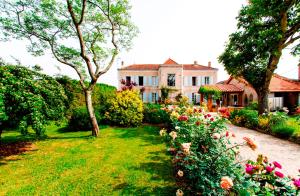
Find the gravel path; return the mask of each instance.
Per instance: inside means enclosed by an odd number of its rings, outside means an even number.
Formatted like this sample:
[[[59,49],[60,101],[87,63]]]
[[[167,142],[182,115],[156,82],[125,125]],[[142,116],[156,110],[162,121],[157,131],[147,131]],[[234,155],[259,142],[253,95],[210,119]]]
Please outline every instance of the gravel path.
[[[258,154],[263,154],[268,157],[270,162],[277,161],[283,166],[282,170],[285,174],[295,176],[299,174],[297,169],[300,169],[300,145],[265,134],[252,130],[245,128],[239,127],[229,124],[227,125],[228,129],[233,132],[234,132],[236,136],[233,140],[237,142],[243,142],[242,137],[252,135],[258,145],[257,151],[252,151],[249,147],[245,146],[240,148],[240,154],[243,161],[248,159],[255,160]]]

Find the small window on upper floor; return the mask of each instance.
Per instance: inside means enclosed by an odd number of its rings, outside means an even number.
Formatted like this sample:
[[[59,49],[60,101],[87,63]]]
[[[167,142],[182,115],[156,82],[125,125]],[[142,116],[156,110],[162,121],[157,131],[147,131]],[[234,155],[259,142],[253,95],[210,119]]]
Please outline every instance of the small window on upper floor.
[[[175,74],[168,74],[167,82],[168,86],[175,86]]]
[[[144,81],[144,77],[143,76],[139,76],[138,81],[138,85],[140,86],[144,86],[144,82],[142,81]]]
[[[206,76],[205,75],[204,83],[205,85],[210,84],[210,77]]]
[[[192,77],[192,86],[196,86],[197,84],[197,77]]]

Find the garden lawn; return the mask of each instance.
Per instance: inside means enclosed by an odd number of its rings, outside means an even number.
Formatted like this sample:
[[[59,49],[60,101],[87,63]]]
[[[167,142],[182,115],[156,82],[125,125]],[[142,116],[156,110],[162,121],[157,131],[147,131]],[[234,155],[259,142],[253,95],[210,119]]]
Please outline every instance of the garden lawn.
[[[174,192],[175,182],[173,175],[170,156],[166,155],[166,146],[158,134],[159,129],[155,127],[147,126],[136,128],[117,128],[107,127],[102,129],[98,138],[94,138],[90,137],[91,132],[68,132],[53,125],[47,129],[48,138],[40,141],[33,141],[32,150],[19,155],[14,155],[0,158],[0,195],[31,195],[35,194],[44,195],[83,195],[129,195],[164,195]],[[3,134],[3,139],[4,143],[20,140],[19,133],[15,132],[8,132]]]

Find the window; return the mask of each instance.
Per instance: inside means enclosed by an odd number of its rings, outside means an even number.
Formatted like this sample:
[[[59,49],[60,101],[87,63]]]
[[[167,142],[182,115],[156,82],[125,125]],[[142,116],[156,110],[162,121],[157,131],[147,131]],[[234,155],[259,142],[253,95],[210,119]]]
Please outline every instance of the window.
[[[204,81],[205,85],[210,84],[210,77],[206,76],[205,75],[205,80]]]
[[[130,85],[131,81],[131,77],[130,76],[126,76],[126,84],[127,86]]]
[[[138,81],[138,85],[140,86],[144,86],[143,80],[144,82],[144,77],[143,76],[139,76]]]
[[[157,82],[157,76],[152,76],[152,86],[157,86],[158,85]]]
[[[175,86],[175,74],[168,74],[167,82],[168,86]]]
[[[154,102],[156,102],[156,98],[157,94],[156,93],[152,93],[152,102],[156,103]]]
[[[197,84],[197,78],[196,77],[192,77],[192,86],[196,86]]]

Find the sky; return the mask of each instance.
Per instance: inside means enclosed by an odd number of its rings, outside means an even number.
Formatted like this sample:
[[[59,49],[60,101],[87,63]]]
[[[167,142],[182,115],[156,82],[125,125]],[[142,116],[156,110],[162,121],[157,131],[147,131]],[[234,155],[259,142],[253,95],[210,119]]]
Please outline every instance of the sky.
[[[131,0],[132,9],[131,12],[133,22],[139,29],[139,33],[133,41],[132,49],[128,51],[122,51],[115,62],[112,68],[104,75],[100,77],[100,82],[116,86],[118,82],[117,69],[121,67],[121,62],[124,61],[125,65],[138,64],[162,63],[170,57],[178,63],[192,63],[196,61],[200,64],[207,65],[210,60],[212,63],[212,67],[218,68],[218,81],[227,79],[228,75],[221,64],[217,60],[218,56],[223,52],[228,36],[236,30],[236,18],[242,6],[246,4],[248,0],[211,0],[207,1],[201,0]],[[42,66],[44,72],[50,75],[60,74],[67,75],[73,78],[78,78],[75,71],[65,65],[61,64],[54,59],[49,50],[43,57],[32,57],[26,50],[27,41],[10,41],[4,43],[0,41],[0,57],[12,63],[14,58],[19,59],[23,65],[33,65],[38,64]],[[285,50],[278,66],[277,73],[290,78],[298,79],[298,59],[289,54],[289,50]]]

